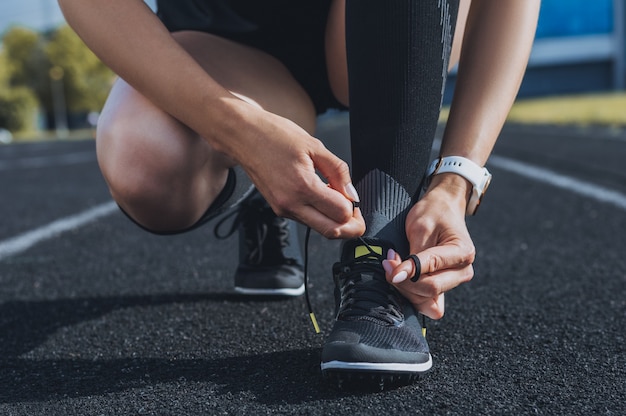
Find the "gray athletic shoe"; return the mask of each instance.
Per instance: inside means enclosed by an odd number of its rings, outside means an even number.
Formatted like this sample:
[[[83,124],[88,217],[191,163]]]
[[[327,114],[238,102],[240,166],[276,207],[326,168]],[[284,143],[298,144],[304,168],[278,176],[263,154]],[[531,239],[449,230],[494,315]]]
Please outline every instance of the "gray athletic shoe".
[[[386,281],[382,261],[391,245],[385,241],[374,239],[348,240],[343,246],[341,261],[333,266],[336,303],[336,320],[331,333],[323,348],[321,362],[321,368],[324,375],[337,380],[340,386],[356,388],[366,387],[372,384],[382,389],[387,385],[406,384],[431,369],[432,361],[428,345],[422,333],[422,327],[411,304],[402,297],[393,286]]]
[[[256,191],[239,204],[233,212],[225,217],[216,225],[215,232],[219,238],[224,238],[232,234],[237,228],[239,235],[239,264],[235,273],[235,292],[246,295],[275,296],[298,296],[304,294],[304,276],[301,251],[298,236],[297,225],[294,221],[276,216],[261,194]],[[235,218],[229,232],[223,235],[219,233],[220,226],[234,214]]]

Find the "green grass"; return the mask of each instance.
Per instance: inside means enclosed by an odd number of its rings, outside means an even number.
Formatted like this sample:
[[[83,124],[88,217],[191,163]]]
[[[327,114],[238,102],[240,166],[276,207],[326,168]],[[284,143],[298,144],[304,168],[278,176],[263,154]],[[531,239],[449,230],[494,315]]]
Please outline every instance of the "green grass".
[[[591,94],[554,97],[545,97],[534,99],[518,99],[511,110],[507,119],[511,122],[530,124],[574,125],[583,126],[595,125],[613,127],[626,127],[626,93],[608,93],[606,94]],[[444,121],[447,117],[449,108],[444,108],[441,115]]]
[[[619,126],[626,126],[626,94],[601,94],[522,100],[515,103],[508,117],[509,121],[524,123],[590,125]]]

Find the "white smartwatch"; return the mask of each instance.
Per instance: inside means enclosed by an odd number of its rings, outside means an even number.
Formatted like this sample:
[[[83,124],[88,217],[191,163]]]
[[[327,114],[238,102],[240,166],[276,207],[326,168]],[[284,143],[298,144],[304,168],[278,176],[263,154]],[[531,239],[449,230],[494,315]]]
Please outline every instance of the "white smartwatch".
[[[470,182],[473,186],[472,192],[467,204],[466,215],[475,215],[485,193],[491,181],[492,176],[487,169],[466,158],[457,156],[447,156],[445,157],[440,157],[432,162],[429,167],[426,174],[428,184],[432,176],[443,173],[455,173],[461,176]]]

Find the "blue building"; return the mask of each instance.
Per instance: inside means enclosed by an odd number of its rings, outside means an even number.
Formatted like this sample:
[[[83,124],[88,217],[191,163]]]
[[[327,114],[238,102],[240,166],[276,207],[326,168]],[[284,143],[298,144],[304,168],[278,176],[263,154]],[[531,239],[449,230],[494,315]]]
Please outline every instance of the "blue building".
[[[624,0],[543,0],[536,38],[527,73],[520,95],[560,94],[590,91],[623,90],[626,82],[625,63],[625,39],[624,26],[626,18]]]
[[[546,95],[559,95],[601,91],[622,90],[626,89],[626,0],[542,0],[542,4],[536,36],[527,71],[519,93],[519,97],[526,97]],[[452,74],[446,100],[450,100],[455,78]]]

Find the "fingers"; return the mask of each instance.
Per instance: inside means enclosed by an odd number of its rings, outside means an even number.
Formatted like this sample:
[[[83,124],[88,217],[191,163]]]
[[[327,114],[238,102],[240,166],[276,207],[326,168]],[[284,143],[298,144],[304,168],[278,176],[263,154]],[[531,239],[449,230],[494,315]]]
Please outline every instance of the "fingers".
[[[421,313],[432,319],[439,319],[444,316],[445,306],[443,300],[444,293],[472,279],[473,275],[473,266],[470,265],[460,269],[451,269],[432,274],[421,275],[417,283],[407,279],[400,283],[394,285],[409,302]]]
[[[320,180],[320,186],[315,189],[316,193],[311,196],[311,206],[319,211],[332,220],[338,223],[344,223],[353,217],[354,209],[353,200],[349,199],[343,191],[333,188],[331,184],[326,185]]]
[[[359,208],[353,209],[353,215],[345,222],[340,223],[331,219],[314,207],[310,206],[302,207],[301,216],[294,218],[299,221],[306,224],[327,238],[332,239],[340,239],[355,238],[362,235],[365,231],[365,224]]]
[[[322,146],[320,151],[310,156],[314,162],[315,166],[328,182],[331,188],[343,194],[349,201],[356,202],[360,202],[359,196],[353,184],[350,176],[349,167],[346,162],[342,160]]]
[[[396,287],[408,301],[412,303],[419,312],[433,319],[440,319],[443,315],[445,308],[443,297],[444,293],[472,279],[474,272],[472,264],[474,257],[473,248],[463,248],[458,245],[449,244],[431,248],[423,251],[415,256],[419,259],[420,271],[416,270],[416,263],[412,259],[402,260],[398,254],[390,250],[383,264],[388,281]],[[419,279],[410,279],[418,273]]]
[[[362,235],[365,231],[365,223],[360,210],[354,207],[353,203],[341,193],[329,187],[317,178],[321,183],[317,186],[313,187],[311,192],[305,198],[282,204],[289,209],[276,210],[278,215],[294,219],[309,226],[327,238],[333,239],[344,238],[355,238]]]
[[[411,295],[433,298],[471,280],[474,273],[472,264],[462,268],[454,269],[449,269],[432,274],[426,274],[421,276],[416,283],[408,279],[400,283],[395,283],[396,287],[402,287],[405,292]]]
[[[427,249],[417,254],[418,262],[408,259],[402,262],[392,277],[392,283],[399,283],[408,278],[414,277],[415,275],[432,274],[442,270],[451,269],[461,269],[473,263],[475,255],[475,251],[473,245],[468,246],[457,243],[453,244],[445,244]],[[421,270],[415,270],[416,262],[421,266]]]
[[[324,148],[323,145],[316,146],[317,141],[312,141],[315,152],[310,152],[311,156],[306,156],[294,170],[293,174],[287,177],[269,176],[275,181],[281,181],[280,186],[267,187],[262,175],[257,175],[252,179],[268,201],[277,215],[294,219],[309,226],[327,238],[354,238],[363,234],[365,230],[365,224],[359,209],[354,208],[353,201],[358,201],[358,196],[349,176],[346,164]],[[325,183],[316,172],[316,168],[321,173],[335,178],[334,185]]]
[[[431,319],[437,320],[442,318],[444,314],[445,310],[445,294],[443,293],[435,298],[424,298],[424,302],[420,303],[416,306],[419,312]]]
[[[365,230],[365,223],[359,209],[354,207],[353,202],[359,202],[359,196],[351,181],[348,165],[320,144],[310,156],[315,167],[328,182],[328,185],[318,178],[317,186],[312,187],[313,193],[309,196],[310,203],[302,208],[300,212],[296,214],[298,219],[328,238],[334,239],[341,238],[354,238],[363,234]]]

